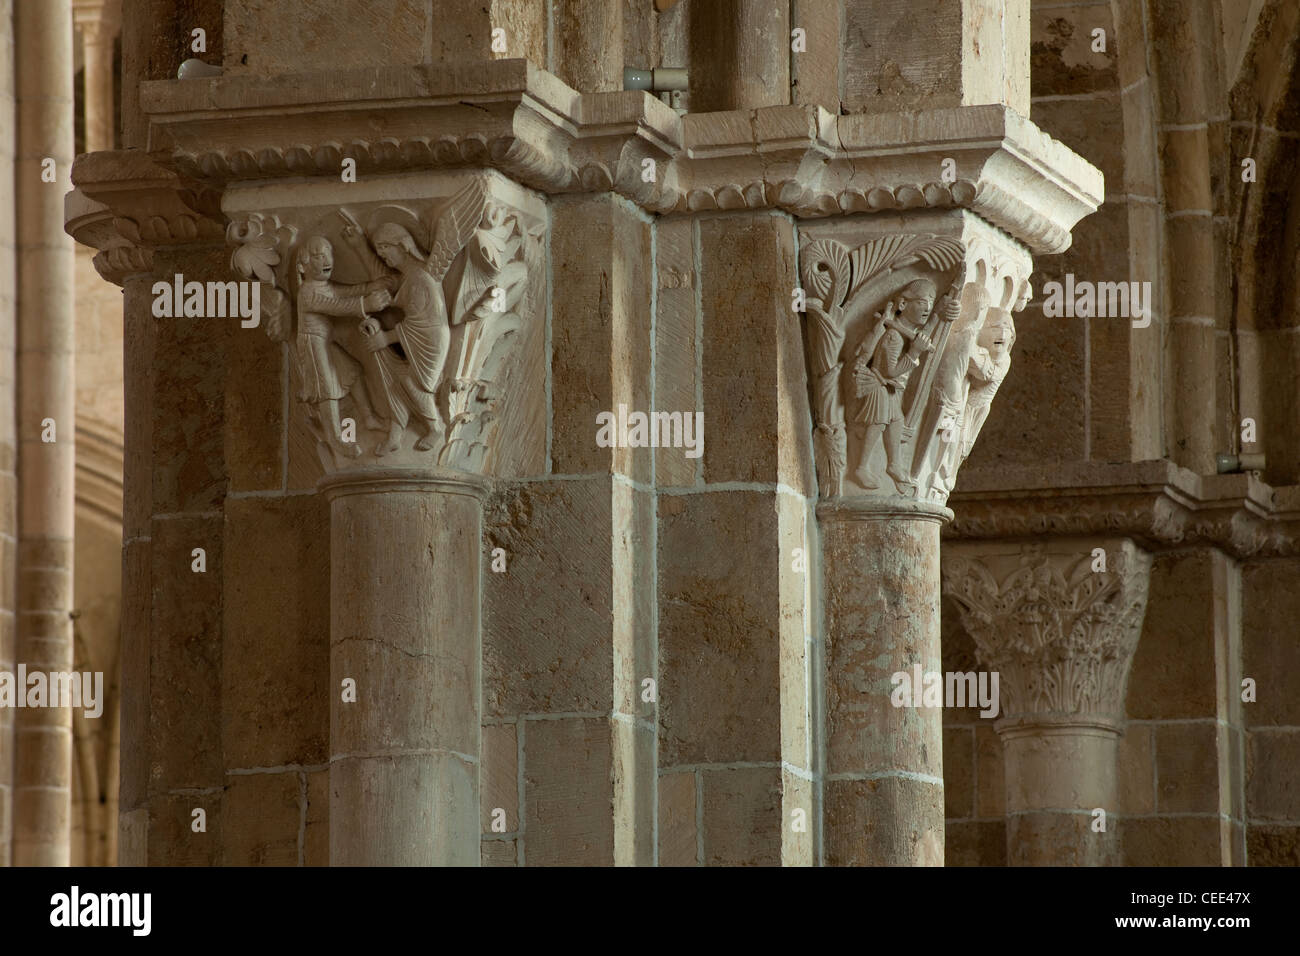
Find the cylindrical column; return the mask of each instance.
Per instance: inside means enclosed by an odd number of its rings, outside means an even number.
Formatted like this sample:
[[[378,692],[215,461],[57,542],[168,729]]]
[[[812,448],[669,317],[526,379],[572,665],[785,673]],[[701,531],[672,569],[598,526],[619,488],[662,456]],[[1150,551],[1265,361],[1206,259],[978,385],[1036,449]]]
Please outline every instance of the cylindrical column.
[[[114,87],[113,64],[114,42],[120,28],[120,15],[117,0],[101,0],[101,2],[75,5],[76,18],[83,40],[85,141],[85,152],[114,149]]]
[[[320,486],[330,501],[331,553],[331,647],[330,856],[331,865],[479,865],[478,773],[480,753],[480,593],[481,485],[467,477],[439,476],[414,470],[364,471],[331,475]]]
[[[1219,337],[1229,335],[1230,312],[1216,280],[1231,268],[1222,262],[1222,243],[1215,217],[1223,213],[1212,165],[1214,129],[1228,109],[1225,97],[1213,93],[1221,86],[1213,78],[1212,60],[1188,54],[1216,32],[1213,9],[1197,3],[1176,11],[1161,4],[1152,8],[1152,35],[1176,36],[1179,42],[1153,50],[1159,87],[1155,101],[1160,107],[1155,153],[1161,164],[1161,193],[1164,222],[1165,260],[1179,266],[1168,271],[1168,327],[1134,330],[1133,335],[1156,336],[1167,351],[1167,417],[1164,456],[1201,475],[1215,474],[1215,453],[1232,447],[1235,423],[1224,433],[1220,408],[1232,401],[1219,383]],[[1160,279],[1144,274],[1133,279]]]
[[[16,229],[12,215],[0,215],[0,570],[16,568],[17,505],[16,336]],[[0,209],[10,210],[15,207],[14,155],[14,65],[12,0],[0,0]],[[0,708],[0,795],[0,867],[11,863],[12,800],[13,708]],[[0,573],[0,672],[15,672],[15,629],[16,605],[11,573]]]
[[[990,541],[951,542],[945,546],[943,590],[955,600],[982,665],[999,675],[995,709],[1002,717],[994,726],[1002,741],[1005,773],[1007,862],[1014,866],[1117,865],[1118,749],[1124,726],[1125,686],[1145,613],[1151,558],[1127,539],[1050,538],[1031,543]]]
[[[1118,746],[1122,727],[1104,719],[1042,718],[1010,718],[995,725],[1004,747],[1008,865],[1016,866],[1110,866],[1119,864],[1115,824],[1095,812],[1099,810],[1112,815],[1118,803]]]
[[[63,201],[73,149],[72,26],[69,3],[17,3],[15,13],[18,138],[16,169],[18,238],[18,361],[19,505],[17,663],[29,673],[70,672],[73,666],[72,608],[74,503],[74,395],[73,242],[63,231]],[[69,859],[72,754],[71,711],[68,707],[28,706],[15,711],[14,835],[13,862],[17,865],[68,865]],[[56,183],[41,180],[48,159],[55,163]]]
[[[554,71],[566,84],[582,93],[615,91],[623,88],[624,21],[623,4],[594,0],[555,0],[551,9],[553,23],[552,42],[554,53]],[[661,65],[644,61],[626,65],[648,67]]]
[[[859,498],[823,503],[817,510],[822,533],[826,603],[826,667],[825,854],[829,865],[942,865],[944,857],[944,809],[942,755],[942,708],[894,705],[895,673],[938,672],[940,665],[940,525],[952,515],[946,508],[915,501]]]
[[[788,104],[790,100],[790,42],[789,4],[784,0],[713,0],[708,3],[692,3],[689,8],[689,65],[691,110],[695,112],[706,112],[749,109]]]

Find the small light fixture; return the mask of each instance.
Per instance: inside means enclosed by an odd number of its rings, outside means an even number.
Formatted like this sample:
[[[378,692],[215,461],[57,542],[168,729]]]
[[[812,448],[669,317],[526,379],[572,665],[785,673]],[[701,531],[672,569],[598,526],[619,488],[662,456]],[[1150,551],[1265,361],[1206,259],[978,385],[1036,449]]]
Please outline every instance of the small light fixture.
[[[1265,468],[1265,455],[1261,453],[1243,453],[1239,455],[1221,453],[1216,455],[1217,473],[1222,474],[1249,472],[1262,472]]]
[[[646,91],[656,94],[660,100],[674,109],[680,114],[686,112],[683,106],[683,97],[688,88],[688,71],[684,68],[646,68],[630,67],[624,69],[624,89]]]
[[[624,86],[626,90],[642,90],[654,92],[683,91],[688,88],[688,71],[683,68],[640,68],[630,67],[624,69]]]

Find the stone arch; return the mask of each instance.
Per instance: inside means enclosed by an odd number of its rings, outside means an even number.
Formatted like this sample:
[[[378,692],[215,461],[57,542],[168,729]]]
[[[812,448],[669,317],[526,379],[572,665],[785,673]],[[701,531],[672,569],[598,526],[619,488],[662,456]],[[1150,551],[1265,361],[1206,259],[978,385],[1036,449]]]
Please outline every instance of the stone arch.
[[[1300,429],[1291,407],[1300,365],[1300,344],[1295,273],[1300,263],[1300,60],[1300,8],[1286,0],[1265,2],[1230,93],[1233,161],[1227,178],[1230,185],[1229,222],[1232,233],[1232,310],[1240,348],[1235,367],[1240,383],[1240,415],[1256,418],[1262,442],[1258,449],[1268,457],[1264,479],[1277,486],[1300,480]],[[1240,162],[1246,158],[1254,159],[1254,183],[1242,182]]]

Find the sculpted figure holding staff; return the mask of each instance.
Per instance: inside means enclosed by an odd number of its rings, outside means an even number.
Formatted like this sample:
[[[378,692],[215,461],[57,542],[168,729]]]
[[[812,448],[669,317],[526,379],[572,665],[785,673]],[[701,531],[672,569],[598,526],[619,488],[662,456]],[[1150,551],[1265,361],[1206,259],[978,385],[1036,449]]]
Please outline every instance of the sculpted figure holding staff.
[[[886,474],[902,489],[912,482],[903,468],[900,447],[903,422],[902,397],[911,374],[933,345],[927,323],[931,316],[937,293],[935,285],[930,279],[920,278],[908,284],[900,293],[897,305],[891,300],[877,316],[877,323],[856,350],[853,370],[856,395],[861,401],[853,422],[866,427],[856,478],[865,490],[880,487],[868,468],[869,456],[883,437],[887,461]]]

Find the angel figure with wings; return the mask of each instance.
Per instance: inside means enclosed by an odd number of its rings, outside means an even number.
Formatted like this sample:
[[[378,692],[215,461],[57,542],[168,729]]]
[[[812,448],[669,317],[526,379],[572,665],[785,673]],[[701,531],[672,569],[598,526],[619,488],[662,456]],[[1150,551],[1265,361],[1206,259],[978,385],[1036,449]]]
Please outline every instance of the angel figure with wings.
[[[451,198],[436,224],[431,252],[426,260],[409,228],[395,221],[384,221],[373,225],[368,236],[351,220],[341,233],[375,278],[392,269],[401,277],[392,305],[401,318],[387,331],[375,317],[365,318],[359,328],[369,354],[367,372],[373,376],[377,407],[388,420],[388,435],[374,451],[378,457],[398,451],[404,430],[412,416],[422,422],[424,431],[414,446],[419,451],[433,450],[446,430],[436,396],[448,355],[451,338],[449,318],[442,282],[451,264],[473,235],[481,217],[482,188],[472,183]],[[401,355],[390,346],[400,346]]]

